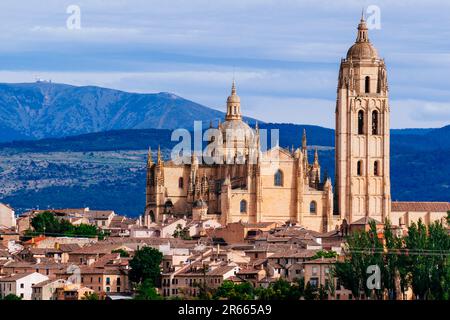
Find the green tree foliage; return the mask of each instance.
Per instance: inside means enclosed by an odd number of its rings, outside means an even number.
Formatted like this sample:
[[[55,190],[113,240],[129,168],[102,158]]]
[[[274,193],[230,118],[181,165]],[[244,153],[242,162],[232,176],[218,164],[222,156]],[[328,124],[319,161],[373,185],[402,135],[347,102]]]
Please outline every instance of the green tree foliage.
[[[347,246],[345,250],[346,260],[343,262],[336,262],[334,269],[335,276],[339,278],[343,286],[352,292],[353,296],[358,299],[363,292],[368,296],[372,293],[366,285],[367,273],[367,268],[373,265],[382,266],[384,265],[383,256],[383,242],[378,237],[375,221],[370,221],[370,227],[369,231],[361,231],[355,232],[349,235],[346,242]],[[380,290],[374,294],[380,295],[381,294]]]
[[[102,239],[104,235],[97,227],[92,225],[82,224],[76,226],[71,224],[68,220],[62,219],[58,219],[53,212],[46,211],[37,215],[31,219],[31,226],[33,227],[33,231],[30,230],[26,233],[31,236],[35,235],[42,234],[53,236],[85,237],[99,237],[99,239]]]
[[[407,235],[401,236],[394,234],[393,229],[389,221],[385,221],[383,236],[384,241],[376,236],[376,224],[372,223],[368,232],[359,232],[351,234],[347,240],[346,257],[345,261],[336,263],[332,273],[340,280],[344,287],[352,291],[355,298],[359,298],[362,293],[380,299],[385,298],[398,300],[407,288],[411,287],[417,299],[433,299],[448,300],[450,295],[450,238],[446,229],[440,222],[435,222],[428,227],[420,220],[416,223],[412,223],[408,230]],[[381,273],[381,289],[368,290],[366,283],[368,276],[366,268],[371,265],[379,266]]]
[[[174,230],[173,237],[175,238],[179,238],[185,240],[190,240],[192,239],[189,234],[189,229],[185,227],[184,229],[181,224],[178,224],[176,227],[175,232]]]
[[[449,259],[450,245],[450,238],[447,231],[440,222],[435,222],[429,226],[428,230],[420,219],[417,224],[413,223],[408,230],[408,235],[405,239],[405,244],[408,252],[406,269],[410,275],[410,283],[417,299],[440,299],[449,299],[450,267]]]
[[[81,298],[81,300],[89,300],[93,301],[100,300],[99,295],[95,292],[91,293],[85,292],[85,293]]]
[[[6,301],[11,301],[22,300],[22,298],[16,295],[12,294],[9,294],[7,295],[2,299]]]
[[[147,279],[137,286],[136,291],[135,300],[161,300],[162,298],[157,292],[153,284],[152,280],[148,279]]]
[[[129,264],[131,269],[129,273],[129,279],[136,284],[140,284],[147,280],[152,286],[157,286],[160,276],[160,265],[162,261],[163,256],[161,252],[153,248],[149,247],[143,247],[135,252],[135,256],[131,259]]]
[[[337,257],[337,253],[336,252],[331,250],[329,251],[324,250],[320,250],[311,258],[312,260],[322,258],[335,258]]]
[[[299,300],[304,294],[304,283],[303,279],[297,281],[292,284],[284,279],[279,279],[271,284],[266,288],[260,287],[255,290],[255,294],[259,300]]]
[[[220,287],[216,291],[214,295],[215,300],[216,299],[241,300],[254,300],[254,289],[251,284],[247,282],[236,284],[231,281],[224,281]]]

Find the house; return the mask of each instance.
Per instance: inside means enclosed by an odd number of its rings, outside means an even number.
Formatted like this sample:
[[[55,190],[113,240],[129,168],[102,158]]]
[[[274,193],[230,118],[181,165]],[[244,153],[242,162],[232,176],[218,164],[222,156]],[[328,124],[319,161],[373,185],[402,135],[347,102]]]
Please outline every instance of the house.
[[[333,266],[337,260],[336,258],[321,258],[303,262],[304,270],[303,272],[304,276],[305,284],[309,282],[312,286],[317,287],[322,286],[326,287],[330,284],[334,285],[335,290],[334,295],[329,294],[329,299],[342,300],[352,300],[353,298],[351,292],[343,287],[338,279],[332,277],[331,272]]]
[[[31,300],[56,300],[57,298],[57,289],[62,288],[65,286],[66,282],[64,279],[50,279],[43,281],[32,286],[32,293]]]
[[[239,222],[230,223],[223,227],[213,229],[205,230],[207,235],[214,238],[220,238],[229,244],[242,243],[246,240],[254,237],[254,236],[278,227],[281,224],[274,222],[270,222],[248,223],[239,221]]]
[[[25,300],[31,300],[32,296],[32,285],[48,280],[49,278],[46,276],[36,272],[27,272],[29,273],[16,274],[4,278],[0,278],[0,297],[3,298],[8,295],[12,294],[17,296]]]
[[[220,264],[218,265],[205,263],[202,261],[198,261],[183,268],[171,273],[162,273],[161,290],[161,294],[165,297],[170,297],[177,296],[186,298],[199,296],[200,290],[200,285],[211,289],[217,288],[226,280],[233,276],[240,270],[238,266],[231,264]]]
[[[89,288],[81,286],[82,285],[76,284],[67,284],[63,287],[59,288],[56,289],[56,293],[57,299],[55,300],[59,300],[74,301],[81,300],[87,295],[89,295],[95,293],[95,291]]]
[[[16,222],[15,213],[13,209],[8,205],[3,203],[0,203],[0,226],[2,226],[8,228],[15,228],[16,226]]]

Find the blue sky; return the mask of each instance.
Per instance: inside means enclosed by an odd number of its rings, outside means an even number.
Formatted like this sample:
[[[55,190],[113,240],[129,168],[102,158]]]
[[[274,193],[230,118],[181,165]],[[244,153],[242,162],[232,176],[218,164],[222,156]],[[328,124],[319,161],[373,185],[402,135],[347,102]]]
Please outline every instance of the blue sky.
[[[450,123],[450,7],[450,2],[433,0],[425,1],[370,1],[342,0],[338,1],[250,0],[189,0],[155,0],[36,0],[20,1],[2,0],[0,4],[0,82],[32,82],[36,77],[78,85],[96,85],[136,92],[172,92],[186,98],[223,111],[234,73],[244,114],[266,121],[304,123],[333,127],[337,77],[340,60],[355,40],[357,24],[363,7],[375,5],[380,8],[381,29],[370,30],[370,38],[388,65],[391,105],[391,124],[393,128],[416,127],[439,127]],[[67,15],[66,10],[69,5],[78,5],[81,10],[81,30],[69,30],[66,26]]]

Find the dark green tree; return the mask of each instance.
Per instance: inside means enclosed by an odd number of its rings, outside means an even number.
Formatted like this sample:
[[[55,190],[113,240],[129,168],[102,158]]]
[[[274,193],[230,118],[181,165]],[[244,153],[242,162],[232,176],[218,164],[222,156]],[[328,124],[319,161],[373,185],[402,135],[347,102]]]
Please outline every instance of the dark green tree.
[[[161,300],[162,298],[157,292],[151,280],[150,279],[146,279],[141,283],[137,286],[136,291],[135,300]]]
[[[160,265],[162,261],[163,256],[161,252],[153,248],[149,247],[143,247],[135,252],[135,256],[131,259],[129,264],[131,269],[129,273],[129,279],[134,283],[139,284],[147,280],[153,285],[151,286],[157,286],[160,278]]]
[[[236,284],[234,282],[225,280],[222,284],[216,291],[214,295],[215,300],[216,299],[241,300],[254,300],[254,289],[251,284],[247,282]]]
[[[12,294],[10,294],[6,295],[3,299],[3,300],[8,301],[22,300],[22,298],[16,295]]]

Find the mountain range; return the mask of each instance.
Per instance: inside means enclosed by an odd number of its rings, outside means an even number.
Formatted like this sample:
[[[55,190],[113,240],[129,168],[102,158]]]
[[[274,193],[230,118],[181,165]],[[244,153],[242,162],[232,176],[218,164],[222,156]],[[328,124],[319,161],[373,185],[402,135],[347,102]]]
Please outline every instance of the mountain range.
[[[192,128],[194,120],[202,121],[208,124],[212,120],[223,119],[224,113],[204,106],[171,93],[160,93],[150,94],[132,93],[93,86],[75,86],[41,81],[33,83],[0,84],[0,129],[2,133],[0,137],[0,142],[15,140],[48,138],[49,137],[59,137],[112,130],[125,129],[136,129],[155,128],[159,129]]]

